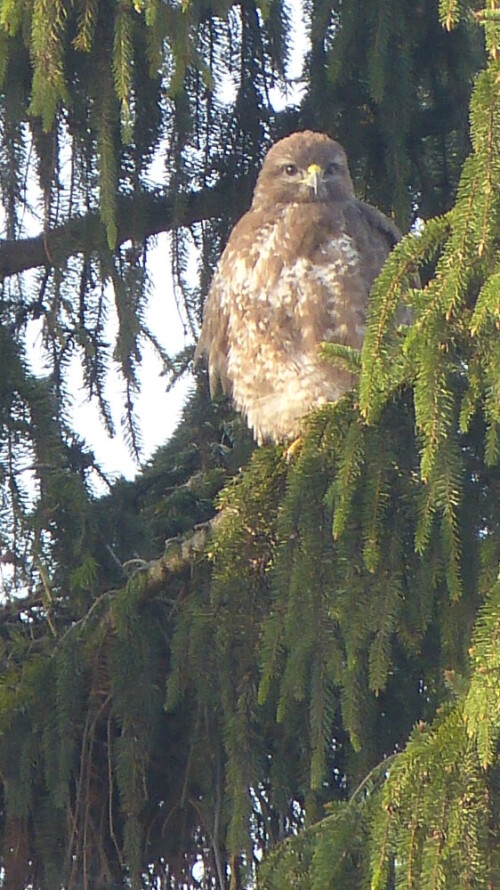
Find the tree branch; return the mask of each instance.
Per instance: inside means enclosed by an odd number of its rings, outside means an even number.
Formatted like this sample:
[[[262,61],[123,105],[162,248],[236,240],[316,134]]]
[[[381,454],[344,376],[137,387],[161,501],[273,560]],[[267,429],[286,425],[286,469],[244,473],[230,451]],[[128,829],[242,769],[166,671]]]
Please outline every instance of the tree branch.
[[[228,208],[236,207],[235,192],[238,192],[237,205],[241,206],[246,184],[232,182],[223,182],[211,188],[207,188],[184,195],[163,195],[145,192],[133,197],[122,197],[118,199],[117,246],[130,239],[141,241],[156,234],[228,213]],[[0,240],[0,280],[42,266],[62,265],[67,259],[75,254],[107,249],[106,231],[98,212],[94,211],[84,216],[75,217],[45,233],[33,237],[11,240]]]

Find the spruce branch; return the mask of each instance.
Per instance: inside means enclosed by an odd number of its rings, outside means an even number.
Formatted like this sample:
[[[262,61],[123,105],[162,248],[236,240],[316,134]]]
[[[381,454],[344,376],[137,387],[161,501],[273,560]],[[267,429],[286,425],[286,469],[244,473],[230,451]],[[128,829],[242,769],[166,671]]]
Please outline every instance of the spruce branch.
[[[146,191],[133,197],[118,197],[117,202],[116,218],[117,224],[116,247],[131,239],[144,239],[182,227],[187,227],[200,220],[216,218],[227,211],[228,196],[234,188],[234,182],[222,181],[214,187],[204,189],[184,195],[181,202],[178,196],[172,193],[160,194]],[[71,257],[79,253],[101,252],[107,250],[106,227],[97,210],[81,216],[75,216],[64,223],[34,237],[13,239],[0,239],[0,280],[42,266],[62,265]]]

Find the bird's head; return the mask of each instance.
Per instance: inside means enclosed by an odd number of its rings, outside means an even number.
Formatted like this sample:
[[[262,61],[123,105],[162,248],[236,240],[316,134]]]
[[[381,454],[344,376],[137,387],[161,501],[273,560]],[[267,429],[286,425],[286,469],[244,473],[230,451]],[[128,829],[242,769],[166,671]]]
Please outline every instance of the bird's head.
[[[260,207],[279,204],[341,201],[351,199],[353,195],[353,187],[344,150],[339,144],[324,134],[309,131],[297,132],[279,141],[271,148],[266,156],[255,188],[253,205]]]

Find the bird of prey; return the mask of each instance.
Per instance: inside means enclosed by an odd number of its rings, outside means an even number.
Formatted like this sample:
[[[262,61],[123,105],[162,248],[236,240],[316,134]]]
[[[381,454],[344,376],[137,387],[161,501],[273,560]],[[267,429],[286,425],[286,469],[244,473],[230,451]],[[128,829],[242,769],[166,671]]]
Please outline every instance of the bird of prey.
[[[212,280],[204,311],[203,325],[195,357],[207,352],[211,393],[216,391],[218,381],[247,421],[257,442],[282,442],[299,435],[302,416],[326,402],[334,402],[353,386],[353,374],[322,359],[317,349],[324,340],[360,348],[364,337],[366,311],[370,289],[386,258],[401,234],[383,213],[355,197],[344,148],[323,133],[302,130],[279,141],[267,153],[255,187],[251,207],[233,229]]]

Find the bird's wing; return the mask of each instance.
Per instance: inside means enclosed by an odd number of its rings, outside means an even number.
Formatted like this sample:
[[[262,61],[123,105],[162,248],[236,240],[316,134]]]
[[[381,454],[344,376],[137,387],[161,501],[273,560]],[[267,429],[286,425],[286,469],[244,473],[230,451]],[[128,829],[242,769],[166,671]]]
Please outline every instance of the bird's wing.
[[[402,238],[400,231],[390,219],[377,209],[356,199],[354,211],[357,222],[354,227],[360,242],[357,246],[360,253],[363,273],[370,289],[389,253]],[[400,305],[396,314],[397,324],[411,324],[413,317],[412,313],[407,306]],[[421,287],[419,276],[415,274],[412,286],[417,288]]]
[[[202,329],[195,353],[195,361],[199,360],[204,354],[208,354],[208,366],[211,397],[215,395],[219,381],[224,393],[231,395],[231,387],[227,374],[227,361],[228,345],[227,341],[228,313],[227,309],[231,294],[229,293],[231,285],[230,278],[224,273],[224,267],[219,266],[215,274],[205,303]]]
[[[207,353],[211,395],[215,393],[219,381],[225,394],[232,396],[232,383],[228,376],[229,326],[231,314],[234,318],[235,304],[248,284],[246,280],[259,256],[260,243],[266,231],[262,214],[250,209],[233,228],[214,275],[205,304],[202,329],[195,353],[195,360],[199,359],[203,354]]]
[[[370,225],[378,232],[388,246],[388,249],[392,249],[401,239],[401,233],[395,224],[383,213],[376,208],[357,199],[356,203],[361,215],[366,221]]]
[[[353,239],[360,258],[362,273],[370,289],[373,283],[392,248],[401,240],[401,234],[392,221],[377,209],[356,199],[346,209],[346,222],[348,232]]]

